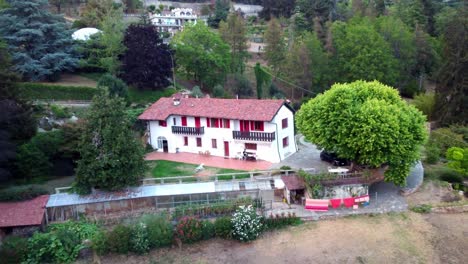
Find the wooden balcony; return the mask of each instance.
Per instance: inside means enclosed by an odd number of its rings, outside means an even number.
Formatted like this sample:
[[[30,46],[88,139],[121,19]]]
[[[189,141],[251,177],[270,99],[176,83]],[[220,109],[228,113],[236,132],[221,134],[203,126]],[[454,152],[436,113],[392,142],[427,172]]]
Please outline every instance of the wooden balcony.
[[[233,138],[236,139],[245,140],[258,141],[271,142],[275,140],[275,132],[267,132],[247,131],[233,131]]]
[[[195,127],[177,126],[172,126],[172,133],[176,134],[195,135],[203,135],[204,133],[204,127]]]

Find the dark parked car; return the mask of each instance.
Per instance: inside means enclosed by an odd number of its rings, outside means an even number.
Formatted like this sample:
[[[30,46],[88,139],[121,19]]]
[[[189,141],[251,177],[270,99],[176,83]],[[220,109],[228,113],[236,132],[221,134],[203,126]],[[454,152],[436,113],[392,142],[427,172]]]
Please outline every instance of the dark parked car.
[[[342,158],[339,158],[336,154],[332,152],[328,152],[324,150],[324,151],[321,152],[320,155],[321,160],[328,162],[334,165],[335,166],[347,166],[351,163],[347,160]]]

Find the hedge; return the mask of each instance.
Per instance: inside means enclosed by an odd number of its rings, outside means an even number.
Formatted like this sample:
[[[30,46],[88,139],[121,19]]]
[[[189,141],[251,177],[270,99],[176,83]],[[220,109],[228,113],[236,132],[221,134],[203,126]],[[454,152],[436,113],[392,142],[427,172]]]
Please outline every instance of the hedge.
[[[19,83],[18,87],[24,97],[28,99],[57,100],[91,100],[98,91],[98,89],[90,87],[78,86],[67,86],[55,85],[39,83]]]
[[[37,185],[25,185],[23,186],[16,186],[3,189],[0,189],[0,201],[20,201],[32,199],[40,195],[47,194],[48,194],[48,191],[42,187]]]

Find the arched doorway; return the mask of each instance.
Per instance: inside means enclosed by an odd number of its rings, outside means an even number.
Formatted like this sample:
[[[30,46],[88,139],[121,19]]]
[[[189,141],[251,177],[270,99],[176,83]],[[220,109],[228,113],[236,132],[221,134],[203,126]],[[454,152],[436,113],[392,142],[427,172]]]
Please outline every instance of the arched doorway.
[[[166,138],[161,136],[157,138],[157,143],[158,149],[162,149],[163,151],[164,152],[168,152],[168,142]]]

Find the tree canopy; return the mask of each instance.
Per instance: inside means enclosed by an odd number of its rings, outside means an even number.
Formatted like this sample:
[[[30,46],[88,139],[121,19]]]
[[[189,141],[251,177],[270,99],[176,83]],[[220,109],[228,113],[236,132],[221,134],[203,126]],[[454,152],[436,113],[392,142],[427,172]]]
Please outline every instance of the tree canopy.
[[[230,45],[231,49],[231,72],[238,72],[243,73],[245,66],[245,61],[248,55],[247,50],[247,44],[246,27],[242,17],[236,13],[231,13],[227,18],[227,22],[221,21],[219,25],[219,32],[223,40]]]
[[[224,42],[217,33],[210,30],[203,22],[199,21],[196,25],[186,25],[183,31],[176,34],[171,43],[176,52],[177,67],[180,72],[200,82],[202,86],[206,85],[210,88],[217,84],[223,83],[229,68],[230,62],[230,50],[229,45]]]
[[[122,71],[121,75],[124,81],[141,89],[146,88],[146,89],[165,88],[170,84],[169,79],[172,75],[172,64],[171,57],[173,52],[168,45],[164,44],[157,30],[157,27],[151,24],[133,24],[128,27],[125,33],[124,42],[126,49],[121,59],[122,63]]]
[[[125,114],[125,104],[124,100],[118,97],[109,97],[106,93],[101,93],[93,99],[90,111],[82,138],[80,153],[81,158],[78,162],[78,166],[76,172],[76,180],[75,184],[79,192],[87,192],[93,187],[109,190],[115,190],[123,188],[130,185],[136,185],[146,169],[143,157],[144,153],[141,143],[136,140],[131,129],[131,125]]]
[[[349,159],[360,165],[367,165],[375,167],[386,165],[390,166],[385,174],[385,180],[393,182],[400,185],[404,183],[411,167],[420,157],[419,147],[425,142],[427,135],[425,128],[425,119],[421,112],[401,99],[397,90],[376,81],[371,82],[357,81],[352,83],[338,84],[333,85],[331,89],[304,104],[298,112],[296,116],[297,127],[309,141],[324,149],[335,152],[340,157]]]
[[[64,19],[60,16],[51,14],[48,10],[48,2],[45,0],[29,0],[25,1],[12,1],[10,7],[0,10],[0,35],[8,43],[10,52],[12,56],[13,70],[22,75],[24,79],[31,80],[57,79],[60,72],[74,69],[78,63],[75,50],[71,36],[71,31],[67,29]]]

